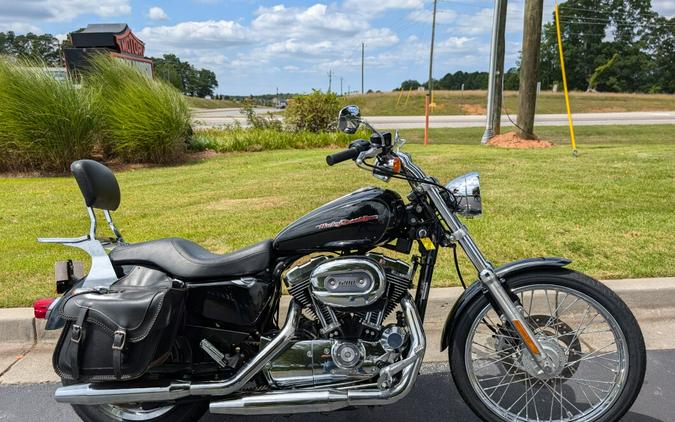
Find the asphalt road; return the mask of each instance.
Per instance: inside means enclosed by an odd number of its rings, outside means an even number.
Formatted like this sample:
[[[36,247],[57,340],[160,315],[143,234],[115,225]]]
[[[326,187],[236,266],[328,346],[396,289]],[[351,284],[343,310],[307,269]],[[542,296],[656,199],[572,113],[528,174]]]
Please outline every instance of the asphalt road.
[[[341,411],[328,414],[303,414],[271,417],[231,417],[224,415],[206,415],[200,422],[215,422],[219,421],[238,422],[341,422],[348,421],[391,422],[417,420],[428,422],[448,422],[452,421],[471,422],[479,421],[461,400],[449,376],[447,365],[441,364],[425,364],[417,384],[409,396],[397,403],[390,406]],[[648,363],[646,380],[639,397],[631,410],[624,418],[624,422],[666,422],[675,420],[675,349],[648,352]],[[56,384],[0,385],[0,422],[18,421],[45,422],[69,422],[78,420],[69,406],[56,403],[51,399]]]
[[[661,112],[621,112],[599,113],[573,113],[574,125],[634,125],[657,124],[675,124],[675,111],[665,111]],[[213,109],[209,110],[195,109],[193,113],[193,119],[197,127],[214,127],[237,122],[245,126],[246,120],[237,109]],[[367,120],[376,127],[390,129],[405,129],[424,128],[424,116],[366,116]],[[484,127],[485,123],[485,116],[475,115],[465,116],[430,116],[430,128],[436,128]],[[535,119],[535,124],[542,126],[566,126],[568,122],[566,114],[538,114]],[[502,116],[502,126],[512,126],[507,116]],[[279,110],[273,109],[260,108],[255,111],[261,113]],[[511,119],[516,122],[516,116],[512,114]]]

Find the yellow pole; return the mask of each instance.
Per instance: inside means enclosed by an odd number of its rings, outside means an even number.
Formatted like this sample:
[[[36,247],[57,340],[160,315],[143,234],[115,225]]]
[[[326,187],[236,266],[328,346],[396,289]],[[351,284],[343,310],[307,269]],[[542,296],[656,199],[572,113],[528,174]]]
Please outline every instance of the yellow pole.
[[[398,106],[403,93],[403,91],[401,88],[396,104],[397,108]]]
[[[412,89],[412,85],[409,89],[404,105],[405,106],[406,106],[410,97],[410,96]]]
[[[563,50],[561,33],[558,4],[557,0],[555,2],[555,15],[559,53],[561,66],[563,86],[568,120],[570,131],[571,143],[573,151],[573,155],[577,157],[577,150],[572,117],[567,84]]]

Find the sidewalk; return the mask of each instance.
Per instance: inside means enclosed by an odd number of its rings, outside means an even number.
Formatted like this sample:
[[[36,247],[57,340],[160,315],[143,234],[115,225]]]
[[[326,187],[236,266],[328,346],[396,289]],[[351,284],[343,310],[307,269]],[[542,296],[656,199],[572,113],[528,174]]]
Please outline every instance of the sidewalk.
[[[44,331],[44,320],[34,320],[32,308],[15,308],[11,309],[0,309],[0,384],[58,382],[58,378],[52,369],[51,355],[60,331]],[[635,314],[641,326],[648,350],[675,349],[675,337],[671,335],[675,330],[675,276],[666,278],[634,279],[604,281],[608,286],[621,296]],[[424,362],[442,362],[447,360],[447,354],[440,352],[440,337],[446,318],[454,303],[464,290],[459,287],[432,289],[425,320],[425,327],[428,345]],[[289,297],[283,296],[281,314],[285,314]]]

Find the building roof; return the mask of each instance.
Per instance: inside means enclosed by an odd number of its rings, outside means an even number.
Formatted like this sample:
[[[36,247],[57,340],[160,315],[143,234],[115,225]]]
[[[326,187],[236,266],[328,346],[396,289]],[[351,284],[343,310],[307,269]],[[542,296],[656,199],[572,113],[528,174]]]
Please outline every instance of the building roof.
[[[119,34],[123,33],[128,30],[128,25],[124,23],[107,23],[103,24],[88,24],[86,28],[81,33],[108,33]]]

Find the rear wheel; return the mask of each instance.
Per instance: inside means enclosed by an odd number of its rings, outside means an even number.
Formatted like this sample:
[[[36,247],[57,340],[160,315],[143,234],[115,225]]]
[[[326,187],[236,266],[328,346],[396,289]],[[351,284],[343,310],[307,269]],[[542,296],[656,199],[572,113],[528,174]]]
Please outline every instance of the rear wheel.
[[[519,298],[527,321],[553,365],[551,372],[541,370],[508,323],[504,323],[484,296],[475,300],[457,320],[454,338],[450,340],[450,364],[454,380],[462,397],[481,418],[488,421],[617,421],[629,409],[639,392],[644,378],[646,353],[641,332],[634,316],[618,296],[605,286],[585,275],[568,270],[540,270],[513,276],[508,282],[509,287]]]
[[[208,406],[208,402],[195,402],[194,403],[159,405],[143,405],[139,404],[121,405],[74,405],[72,406],[77,415],[85,422],[129,422],[134,421],[157,422],[195,422],[199,420],[207,410]]]

